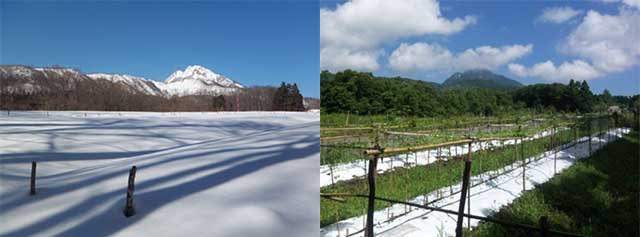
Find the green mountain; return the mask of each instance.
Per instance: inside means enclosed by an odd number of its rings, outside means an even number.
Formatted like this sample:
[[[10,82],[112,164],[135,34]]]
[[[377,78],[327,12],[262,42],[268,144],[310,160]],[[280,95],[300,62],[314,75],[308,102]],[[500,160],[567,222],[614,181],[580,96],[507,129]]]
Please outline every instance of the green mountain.
[[[446,88],[480,88],[503,89],[516,89],[524,86],[520,82],[510,79],[502,75],[496,74],[488,70],[484,69],[476,69],[474,70],[469,70],[462,72],[457,72],[453,74],[447,79],[443,82],[442,86]]]

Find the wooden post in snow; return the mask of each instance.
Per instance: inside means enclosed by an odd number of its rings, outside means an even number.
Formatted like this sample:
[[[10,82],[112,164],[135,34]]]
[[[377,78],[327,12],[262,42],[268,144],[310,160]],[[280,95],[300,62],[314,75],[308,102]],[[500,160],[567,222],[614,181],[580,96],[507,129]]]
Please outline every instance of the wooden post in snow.
[[[130,170],[129,174],[128,185],[126,196],[126,205],[124,211],[124,215],[127,217],[133,216],[135,213],[133,202],[134,186],[136,170],[137,170],[136,166],[133,166]]]
[[[377,163],[379,156],[380,152],[375,154],[373,158],[369,160],[368,175],[367,173],[368,178],[369,194],[368,198],[367,217],[365,231],[365,237],[374,237],[373,226],[375,206],[375,175],[377,172]],[[379,142],[380,128],[376,130],[375,142],[374,149],[381,151],[380,143]]]
[[[35,195],[36,193],[36,162],[34,161],[32,161],[31,171],[30,186],[30,195]]]
[[[457,222],[456,231],[456,237],[462,237],[462,228],[464,216],[463,217],[464,212],[465,202],[469,197],[467,197],[467,193],[469,189],[469,181],[471,169],[471,165],[472,151],[471,149],[473,141],[469,143],[469,149],[467,158],[464,160],[465,164],[464,166],[463,181],[461,191],[460,201],[459,205]]]

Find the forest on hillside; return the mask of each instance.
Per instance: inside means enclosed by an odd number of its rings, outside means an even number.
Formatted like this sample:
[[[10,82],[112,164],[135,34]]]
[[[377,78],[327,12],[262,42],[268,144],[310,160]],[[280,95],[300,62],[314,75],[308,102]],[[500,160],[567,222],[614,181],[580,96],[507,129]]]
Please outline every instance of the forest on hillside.
[[[571,80],[567,85],[558,83],[529,85],[516,89],[465,88],[444,88],[435,83],[398,77],[391,78],[377,77],[369,73],[346,70],[341,72],[333,73],[326,71],[321,72],[321,109],[327,113],[351,113],[363,115],[390,114],[406,116],[439,116],[466,115],[490,116],[513,113],[523,110],[550,111],[584,113],[605,111],[611,106],[616,105],[623,109],[630,110],[640,108],[640,96],[612,96],[608,90],[604,90],[601,94],[594,94],[586,81],[577,81]]]

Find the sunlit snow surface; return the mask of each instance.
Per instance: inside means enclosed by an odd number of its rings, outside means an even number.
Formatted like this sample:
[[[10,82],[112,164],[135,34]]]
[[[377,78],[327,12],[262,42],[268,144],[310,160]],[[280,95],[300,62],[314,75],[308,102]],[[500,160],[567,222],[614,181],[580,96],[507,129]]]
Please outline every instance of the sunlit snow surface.
[[[11,112],[10,117],[3,110],[0,117],[0,236],[306,236],[310,233],[317,233],[319,214],[318,166],[319,162],[319,113],[250,112],[228,113],[52,112]],[[122,212],[129,169],[133,165],[138,166],[134,203],[137,214],[126,219]],[[37,195],[29,196],[30,161],[37,161]]]
[[[422,209],[412,208],[410,212],[404,205],[400,204],[374,212],[374,231],[377,236],[441,236],[454,236],[457,216],[440,212],[433,212]],[[470,205],[471,214],[481,216],[488,216],[497,211],[503,206],[510,203],[522,194],[522,169],[517,168],[486,182],[480,183],[488,178],[487,174],[480,175],[472,174],[471,183],[476,186],[471,188]],[[534,188],[534,185],[544,183],[554,176],[554,153],[546,152],[536,157],[537,161],[532,161],[527,165],[525,175],[525,186],[527,190]],[[556,160],[556,171],[560,173],[578,160],[589,156],[589,148],[588,137],[582,137],[576,145],[572,143],[559,149]],[[321,236],[346,236],[347,233],[352,234],[362,230],[365,216],[360,216],[344,220],[325,227],[320,230]],[[449,210],[458,211],[460,194],[449,195],[450,191],[458,192],[462,185],[459,183],[450,188],[446,187],[428,194],[428,200],[435,200],[440,197],[444,198],[429,205]],[[592,138],[592,150],[594,151],[601,148],[605,144],[619,138],[622,134],[630,132],[628,128],[609,131],[608,135]],[[408,201],[420,204],[424,203],[424,195]],[[471,227],[478,225],[478,220],[471,219]],[[351,236],[363,236],[363,232],[359,233]],[[390,221],[388,216],[397,217]],[[510,165],[502,170],[510,170]],[[463,224],[467,227],[466,217]],[[516,162],[515,167],[522,163]]]

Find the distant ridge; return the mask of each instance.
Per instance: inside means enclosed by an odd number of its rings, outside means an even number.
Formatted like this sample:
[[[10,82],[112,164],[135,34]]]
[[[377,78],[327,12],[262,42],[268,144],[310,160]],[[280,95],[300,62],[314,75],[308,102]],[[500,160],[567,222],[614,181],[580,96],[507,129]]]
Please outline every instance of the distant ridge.
[[[123,86],[129,91],[147,95],[162,96],[168,97],[204,94],[211,95],[228,95],[236,92],[244,86],[222,75],[216,73],[202,66],[196,65],[188,66],[184,71],[179,70],[171,74],[164,82],[152,80],[130,75],[100,73],[84,74],[74,69],[58,67],[46,67],[38,68],[21,65],[0,65],[0,80],[18,80],[16,85],[23,85],[13,89],[21,89],[29,91],[48,90],[55,84],[49,83],[55,80],[59,83],[68,82],[75,80],[105,80]]]
[[[468,70],[463,72],[457,72],[453,74],[447,79],[441,85],[446,88],[478,88],[501,89],[515,89],[519,88],[523,86],[523,84],[517,81],[511,79],[499,74],[493,73],[492,71],[484,69],[476,69],[472,70]]]

